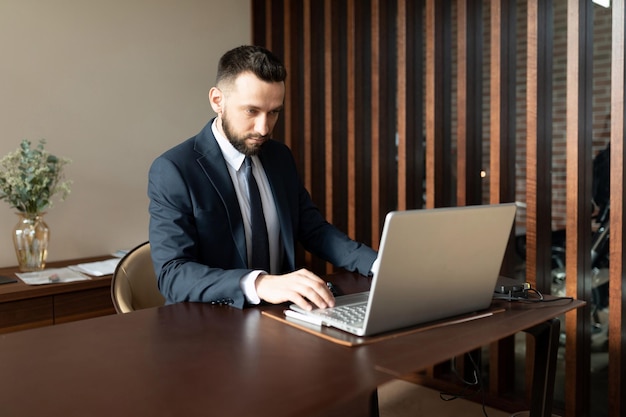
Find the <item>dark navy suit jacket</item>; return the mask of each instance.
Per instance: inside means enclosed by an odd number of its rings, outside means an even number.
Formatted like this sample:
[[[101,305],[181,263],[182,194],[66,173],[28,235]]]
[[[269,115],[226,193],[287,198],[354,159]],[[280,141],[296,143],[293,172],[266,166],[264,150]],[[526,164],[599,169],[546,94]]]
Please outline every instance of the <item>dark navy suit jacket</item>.
[[[160,290],[168,303],[188,301],[224,303],[243,308],[246,299],[240,287],[240,279],[251,271],[247,266],[246,245],[242,217],[234,187],[223,156],[211,129],[211,120],[200,133],[166,152],[155,160],[150,168],[148,189],[150,218],[149,237],[153,262]],[[268,179],[275,202],[280,226],[280,237],[284,248],[282,273],[295,270],[295,247],[298,240],[305,249],[341,268],[367,275],[377,255],[371,248],[355,241],[324,220],[299,178],[291,151],[282,143],[272,140],[264,144],[259,156]]]

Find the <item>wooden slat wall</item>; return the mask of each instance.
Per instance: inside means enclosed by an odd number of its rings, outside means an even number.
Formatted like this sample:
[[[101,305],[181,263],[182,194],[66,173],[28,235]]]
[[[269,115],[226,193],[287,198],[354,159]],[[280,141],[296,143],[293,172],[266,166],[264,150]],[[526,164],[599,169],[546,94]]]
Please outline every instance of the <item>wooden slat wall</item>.
[[[426,208],[450,206],[452,193],[451,184],[451,136],[451,121],[450,117],[451,109],[451,80],[450,73],[451,55],[450,36],[451,26],[450,3],[445,1],[426,0],[426,46],[425,55],[426,67],[425,71],[426,83],[425,91],[426,109],[425,123],[426,133]]]
[[[552,81],[551,50],[552,24],[551,1],[539,0],[529,0],[527,16],[527,71],[526,88],[527,162],[526,196],[527,212],[526,234],[527,238],[527,257],[526,280],[543,292],[549,292],[551,279],[550,268],[550,252],[537,249],[551,243],[551,177],[545,169],[551,166],[552,149],[551,132],[551,95]]]
[[[528,0],[527,15],[526,128],[527,133],[526,142],[526,202],[527,206],[526,239],[526,281],[541,292],[549,293],[551,281],[551,252],[543,249],[551,245],[551,176],[545,168],[551,166],[552,153],[551,116],[552,102],[551,98],[552,84],[551,58],[552,18],[551,1],[539,0]],[[526,357],[526,391],[530,392],[532,380],[532,368],[533,354]],[[528,352],[532,352],[532,339],[528,338]]]
[[[482,105],[482,75],[483,65],[482,37],[483,33],[482,0],[458,0],[457,5],[457,102],[457,146],[456,175],[457,181],[456,204],[460,206],[482,204],[483,200],[481,178],[480,173],[483,168]]]
[[[566,280],[567,294],[582,299],[591,300],[590,234],[589,229],[591,190],[591,142],[587,139],[592,137],[591,120],[591,89],[592,3],[585,0],[568,0],[567,94],[567,205]],[[590,351],[590,308],[588,306],[566,315],[566,351],[567,375],[565,383],[570,407],[567,411],[567,416],[584,415],[589,411]]]
[[[356,239],[377,247],[384,217],[388,210],[506,202],[515,200],[516,87],[520,82],[526,85],[526,182],[527,280],[544,292],[550,291],[552,107],[551,84],[552,0],[252,0],[254,43],[268,47],[284,59],[288,69],[286,110],[273,136],[286,142],[292,149],[307,188],[328,219]],[[568,2],[567,137],[567,294],[590,300],[590,214],[591,144],[591,89],[590,62],[592,7],[588,0],[558,0]],[[611,151],[610,357],[609,392],[610,415],[624,415],[624,347],[622,334],[624,318],[623,223],[624,211],[624,112],[624,0],[612,0],[613,16]],[[589,415],[590,340],[588,308],[566,316],[566,365],[565,416]],[[515,380],[509,376],[514,344],[509,340],[490,346],[489,399],[499,405],[527,400],[528,386],[518,398],[510,398]],[[526,79],[516,80],[516,7],[526,6]],[[301,252],[298,260],[320,274],[331,270],[328,265]],[[482,35],[485,8],[490,14],[488,40]],[[489,157],[486,181],[475,176],[485,165],[485,155]],[[489,54],[489,71],[485,75],[481,65],[484,55]],[[489,95],[482,94],[482,77],[488,77]],[[512,272],[507,260],[503,266],[504,273]],[[482,131],[487,110],[488,131]]]
[[[382,160],[381,149],[381,112],[382,108],[381,103],[382,96],[381,71],[384,65],[381,61],[381,17],[379,13],[379,0],[371,0],[370,13],[371,13],[370,26],[371,30],[370,41],[370,72],[371,76],[370,85],[371,94],[370,109],[371,149],[371,188],[372,192],[370,204],[371,204],[371,213],[372,229],[371,242],[377,242],[379,237],[378,223],[381,213],[380,206],[382,189],[380,164]]]
[[[412,71],[407,65],[407,55],[409,51],[409,47],[407,44],[407,32],[409,28],[407,24],[407,0],[398,0],[396,48],[397,54],[396,92],[398,105],[397,123],[398,141],[398,183],[397,204],[398,210],[405,210],[407,207],[407,186],[411,181],[412,177],[408,175],[408,165],[411,159],[408,154],[407,139],[407,97],[413,95],[407,93],[408,85],[407,79]]]
[[[609,325],[609,360],[611,364],[609,371],[609,379],[608,408],[610,416],[626,416],[626,346],[624,342],[624,334],[626,290],[624,286],[625,278],[624,266],[625,262],[624,238],[625,234],[624,223],[626,208],[624,197],[624,181],[626,174],[624,165],[626,129],[624,122],[626,114],[625,98],[626,82],[626,68],[624,64],[626,36],[624,25],[626,18],[626,8],[623,0],[613,0],[612,33],[612,64],[611,77],[612,81],[611,112],[611,173],[610,204],[611,208],[610,229],[610,279],[609,286],[611,313]]]
[[[515,197],[515,173],[507,169],[507,162],[515,160],[515,102],[516,98],[515,79],[515,54],[509,53],[516,50],[516,39],[515,32],[516,10],[515,1],[490,0],[490,95],[489,99],[491,108],[489,133],[490,141],[490,152],[489,169],[490,173],[489,202],[495,204],[504,201],[513,201]],[[489,389],[490,394],[498,396],[514,391],[514,382],[515,369],[511,367],[514,362],[514,337],[494,343],[490,348]],[[508,251],[506,264],[503,268],[503,275],[512,276],[513,267],[512,251]]]

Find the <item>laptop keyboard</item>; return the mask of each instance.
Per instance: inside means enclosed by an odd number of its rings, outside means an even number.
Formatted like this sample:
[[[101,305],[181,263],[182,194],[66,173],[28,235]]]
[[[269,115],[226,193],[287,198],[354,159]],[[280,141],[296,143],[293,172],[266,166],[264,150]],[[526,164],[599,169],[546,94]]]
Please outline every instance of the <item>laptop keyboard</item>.
[[[367,304],[363,303],[364,304],[355,304],[335,307],[316,311],[316,315],[325,318],[346,323],[357,327],[361,325],[364,321]]]

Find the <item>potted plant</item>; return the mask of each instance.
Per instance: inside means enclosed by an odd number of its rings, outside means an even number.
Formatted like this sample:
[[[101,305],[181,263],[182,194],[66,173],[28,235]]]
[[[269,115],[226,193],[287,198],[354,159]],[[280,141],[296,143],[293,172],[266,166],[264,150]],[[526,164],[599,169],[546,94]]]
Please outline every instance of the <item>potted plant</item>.
[[[14,230],[13,238],[20,271],[32,271],[44,269],[46,261],[49,237],[49,229],[43,219],[46,210],[52,207],[52,198],[57,194],[62,201],[70,194],[71,181],[64,179],[64,167],[70,163],[69,159],[56,157],[45,150],[45,140],[41,139],[35,148],[31,148],[31,141],[23,140],[18,149],[4,156],[0,161],[0,199],[8,202],[10,206],[16,210],[20,218]]]

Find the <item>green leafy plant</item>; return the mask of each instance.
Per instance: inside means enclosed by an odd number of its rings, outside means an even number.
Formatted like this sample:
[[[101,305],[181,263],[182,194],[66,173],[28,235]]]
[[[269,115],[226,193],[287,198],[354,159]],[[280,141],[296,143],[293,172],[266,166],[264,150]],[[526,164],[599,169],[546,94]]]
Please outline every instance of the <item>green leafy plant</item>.
[[[17,150],[6,155],[0,161],[0,199],[8,202],[10,206],[21,212],[32,214],[41,213],[52,205],[52,197],[59,193],[61,201],[66,199],[70,192],[71,181],[64,179],[64,167],[71,162],[69,159],[57,157],[47,152],[44,148],[46,141],[42,138],[36,148],[31,148],[31,141],[23,140]]]

